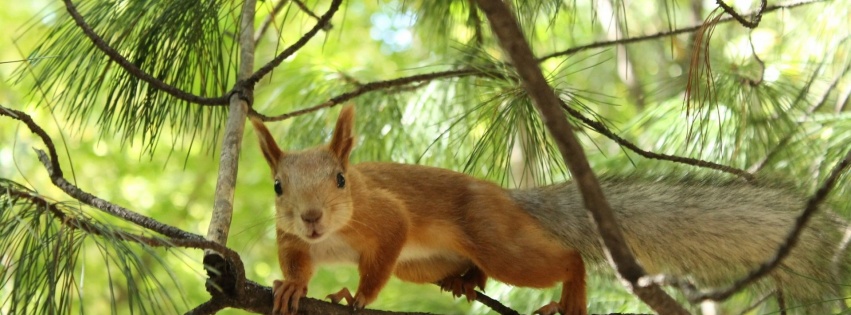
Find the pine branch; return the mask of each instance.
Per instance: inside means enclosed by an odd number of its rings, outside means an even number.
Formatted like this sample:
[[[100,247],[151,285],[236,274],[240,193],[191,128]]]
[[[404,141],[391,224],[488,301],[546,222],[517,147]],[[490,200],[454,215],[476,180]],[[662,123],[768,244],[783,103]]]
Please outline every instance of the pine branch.
[[[797,122],[794,129],[786,135],[761,159],[749,168],[749,173],[756,173],[768,164],[788,143],[793,139],[796,130],[802,126],[808,119],[812,115],[826,104],[830,95],[838,86],[841,80],[851,72],[851,62],[848,62],[843,70],[838,74],[827,88],[820,101],[807,109],[803,116]],[[807,83],[806,88],[801,91],[801,98],[809,92],[810,88],[817,78],[819,73],[824,64],[820,64]],[[839,43],[840,45],[851,37],[846,37]]]
[[[699,30],[705,25],[699,24],[674,30],[670,30],[648,35],[625,38],[617,40],[597,42],[585,45],[570,48],[566,50],[549,54],[539,58],[538,61],[541,62],[553,58],[569,56],[587,50],[601,48],[617,45],[626,44],[630,44],[688,33],[691,33]],[[768,6],[761,12],[766,13],[784,9],[788,9],[818,3],[824,3],[828,0],[813,0],[811,1],[806,1],[786,3],[777,5]],[[718,23],[725,23],[735,20],[731,17],[719,19]]]
[[[576,137],[564,114],[559,108],[559,100],[545,79],[517,21],[505,3],[499,1],[477,0],[478,5],[484,12],[502,48],[514,65],[521,79],[522,83],[538,109],[551,135],[555,139],[563,158],[580,190],[585,206],[592,216],[604,243],[604,247],[619,274],[629,282],[635,294],[657,312],[668,314],[689,314],[686,310],[669,296],[657,285],[639,286],[635,284],[645,273],[626,244],[625,239],[608,203]]]
[[[248,86],[254,86],[259,80],[277,67],[284,60],[303,47],[319,30],[324,29],[339,8],[343,0],[332,0],[330,7],[326,13],[317,21],[316,25],[312,28],[293,44],[277,55],[274,59],[270,61],[245,80]]]
[[[278,0],[277,2],[261,24],[260,28],[257,31],[254,36],[255,47],[256,46],[269,27],[274,21],[275,18],[289,0]]]
[[[752,29],[756,28],[759,24],[761,20],[763,14],[766,8],[767,0],[761,0],[761,4],[760,7],[756,13],[752,14],[752,18],[750,22],[736,12],[732,7],[727,4],[722,0],[716,0],[716,2],[721,8],[742,25],[748,28]]]
[[[318,21],[320,20],[320,17],[318,16],[313,12],[300,0],[292,0],[298,7],[304,13]],[[333,25],[329,23],[326,23],[322,28],[323,31],[328,31],[332,29]]]
[[[95,235],[102,236],[123,241],[128,241],[155,247],[172,247],[175,245],[164,239],[151,237],[120,231],[105,231],[94,223],[87,219],[69,215],[58,207],[57,203],[49,201],[43,197],[32,192],[8,187],[1,187],[0,194],[9,195],[17,199],[24,199],[35,205],[48,210],[64,225],[72,229],[78,229],[90,234]]]
[[[154,87],[173,96],[178,99],[201,105],[222,105],[227,104],[228,99],[227,95],[213,98],[195,95],[168,84],[152,76],[139,68],[130,62],[117,51],[111,47],[87,24],[74,5],[70,0],[63,0],[67,10],[75,22],[95,46],[126,71],[130,73]]]
[[[411,76],[388,80],[371,82],[360,84],[358,88],[352,91],[346,92],[314,106],[274,116],[267,116],[255,111],[252,108],[252,115],[260,118],[264,121],[279,121],[317,111],[321,109],[328,108],[344,103],[361,95],[372,92],[406,86],[415,83],[427,82],[439,79],[473,76],[502,77],[503,76],[495,72],[486,72],[479,70],[467,68],[463,69],[415,75]]]
[[[559,100],[560,106],[573,117],[578,119],[599,133],[614,141],[620,145],[648,159],[665,160],[678,163],[717,170],[738,176],[748,181],[754,181],[754,175],[746,171],[732,167],[708,161],[686,157],[677,156],[657,153],[641,149],[636,145],[619,136],[607,128],[604,124],[586,117],[576,110],[570,107],[563,101]]]
[[[36,149],[39,160],[44,165],[53,184],[67,194],[77,200],[113,216],[141,227],[158,233],[168,237],[170,243],[187,247],[210,249],[223,253],[227,259],[240,269],[244,276],[244,272],[241,259],[236,252],[220,244],[207,240],[203,236],[188,232],[156,220],[112,203],[91,194],[70,183],[63,177],[63,173],[58,161],[56,150],[52,140],[41,127],[36,124],[29,115],[23,112],[8,108],[0,105],[0,116],[6,116],[22,122],[34,133],[39,136],[47,148],[48,154],[41,150]]]

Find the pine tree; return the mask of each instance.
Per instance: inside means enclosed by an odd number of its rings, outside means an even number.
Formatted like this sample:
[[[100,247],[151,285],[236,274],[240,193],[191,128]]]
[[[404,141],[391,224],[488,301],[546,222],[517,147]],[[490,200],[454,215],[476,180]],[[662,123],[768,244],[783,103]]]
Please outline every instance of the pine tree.
[[[851,221],[851,185],[842,172],[849,162],[851,69],[848,1],[759,2],[639,1],[354,1],[330,0],[160,1],[66,0],[47,5],[15,33],[16,49],[0,56],[9,96],[0,96],[1,115],[4,143],[0,155],[0,313],[211,313],[227,307],[261,313],[271,311],[271,279],[279,278],[275,253],[271,186],[255,142],[243,139],[246,116],[262,118],[289,148],[303,148],[325,142],[341,104],[354,104],[358,109],[358,144],[353,160],[416,163],[461,171],[511,187],[539,185],[576,178],[576,172],[706,180],[747,180],[776,177],[813,194],[815,204],[826,203],[837,220]],[[517,290],[492,282],[486,292],[511,308],[482,298],[484,305],[460,303],[430,287],[392,283],[373,307],[395,311],[425,311],[442,313],[529,312],[556,295],[552,290]],[[611,270],[591,278],[590,310],[596,313],[670,311],[699,309],[676,287],[673,300],[657,286],[639,287],[633,261],[619,249],[625,244],[615,236],[605,240],[634,295],[612,280]],[[325,294],[356,278],[352,269],[322,271],[311,290]],[[735,311],[751,303],[764,313],[778,308],[777,302],[744,292],[733,296]],[[312,299],[302,304],[305,311],[326,314],[345,310]],[[594,205],[594,181],[578,183]],[[838,250],[847,251],[847,238]]]

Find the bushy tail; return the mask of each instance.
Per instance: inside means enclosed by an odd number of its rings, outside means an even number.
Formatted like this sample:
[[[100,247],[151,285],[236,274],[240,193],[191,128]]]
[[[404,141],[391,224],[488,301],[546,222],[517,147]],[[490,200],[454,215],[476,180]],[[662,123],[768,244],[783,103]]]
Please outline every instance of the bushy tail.
[[[702,287],[719,287],[743,276],[750,270],[771,257],[792,227],[797,216],[805,207],[805,199],[791,189],[755,186],[742,183],[673,183],[620,179],[601,181],[602,188],[623,229],[629,245],[642,265],[651,274],[663,273],[690,278]],[[784,295],[795,301],[825,301],[837,296],[836,275],[830,266],[841,238],[840,225],[825,214],[813,219],[800,237],[797,245],[771,276],[756,287],[782,289]],[[513,199],[565,245],[579,250],[588,263],[602,263],[604,259],[597,232],[592,225],[576,186],[572,182],[530,189],[509,191]]]

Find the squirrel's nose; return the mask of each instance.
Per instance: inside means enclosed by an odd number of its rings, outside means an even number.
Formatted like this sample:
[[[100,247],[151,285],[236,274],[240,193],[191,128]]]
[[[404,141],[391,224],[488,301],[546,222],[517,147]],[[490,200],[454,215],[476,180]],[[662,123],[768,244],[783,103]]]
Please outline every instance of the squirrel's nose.
[[[316,209],[312,209],[300,215],[302,219],[305,223],[312,224],[317,223],[321,218],[322,217],[322,213],[320,210]]]

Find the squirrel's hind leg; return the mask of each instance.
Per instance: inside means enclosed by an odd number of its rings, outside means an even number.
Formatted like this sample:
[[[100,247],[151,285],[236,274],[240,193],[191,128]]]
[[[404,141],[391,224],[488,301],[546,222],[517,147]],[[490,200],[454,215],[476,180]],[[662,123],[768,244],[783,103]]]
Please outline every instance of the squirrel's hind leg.
[[[552,302],[536,310],[533,314],[548,315],[552,315],[558,313],[566,315],[587,315],[586,298],[586,293],[585,272],[584,263],[580,254],[574,251],[564,262],[568,271],[564,275],[561,297],[560,302]]]

